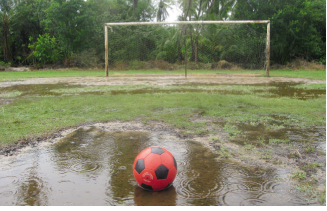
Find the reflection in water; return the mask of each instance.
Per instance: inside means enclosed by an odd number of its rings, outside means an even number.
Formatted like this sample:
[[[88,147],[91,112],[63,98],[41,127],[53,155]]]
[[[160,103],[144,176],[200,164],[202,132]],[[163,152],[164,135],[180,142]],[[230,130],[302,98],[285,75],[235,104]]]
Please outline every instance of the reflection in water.
[[[177,197],[177,193],[175,188],[176,187],[172,186],[170,188],[160,191],[157,192],[153,191],[147,191],[139,187],[136,187],[134,193],[134,198],[133,198],[135,205],[140,206],[173,206],[178,205],[176,201]]]
[[[112,132],[104,131],[94,127],[80,128],[53,145],[37,148],[33,148],[18,156],[4,157],[0,165],[0,205],[301,205],[308,202],[294,196],[286,182],[279,182],[276,178],[285,177],[286,172],[276,169],[265,169],[254,166],[244,166],[230,160],[217,160],[215,155],[208,149],[196,142],[180,140],[167,135],[163,132],[155,132],[151,133],[134,131],[120,132]],[[170,188],[157,192],[146,191],[138,187],[132,172],[133,161],[139,152],[150,146],[161,146],[169,150],[177,160],[178,170],[175,180]]]

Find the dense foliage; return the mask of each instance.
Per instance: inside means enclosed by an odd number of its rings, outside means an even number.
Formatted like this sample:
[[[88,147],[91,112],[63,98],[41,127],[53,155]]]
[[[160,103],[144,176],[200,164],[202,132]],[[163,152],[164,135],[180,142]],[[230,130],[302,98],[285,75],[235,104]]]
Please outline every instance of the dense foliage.
[[[0,60],[1,64],[22,65],[33,65],[40,67],[47,65],[53,65],[91,67],[104,65],[104,23],[110,22],[163,21],[168,17],[168,8],[176,5],[183,11],[178,20],[271,20],[271,62],[284,64],[295,58],[303,58],[308,61],[315,60],[325,63],[326,47],[326,0],[176,0],[64,0],[0,0]],[[183,27],[150,27],[121,29],[116,33],[111,33],[110,60],[111,64],[117,64],[121,61],[142,61],[163,60],[170,63],[182,62],[186,56],[188,61],[207,63],[211,63],[238,57],[240,61],[229,60],[230,62],[243,63],[250,60],[254,66],[244,68],[256,68],[257,59],[262,56],[248,46],[265,46],[259,34],[252,34],[248,37],[244,36],[245,27],[264,33],[266,32],[266,25],[251,25],[230,28],[226,30],[218,26],[204,27],[195,26]],[[236,37],[241,47],[226,39],[230,37]],[[124,38],[114,41],[119,34]]]

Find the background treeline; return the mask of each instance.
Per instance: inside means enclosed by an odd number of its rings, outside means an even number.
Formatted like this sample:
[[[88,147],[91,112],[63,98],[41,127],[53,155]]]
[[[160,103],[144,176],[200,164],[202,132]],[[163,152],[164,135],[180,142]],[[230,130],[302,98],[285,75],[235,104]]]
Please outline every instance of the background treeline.
[[[178,20],[197,20],[271,20],[271,63],[285,64],[296,58],[302,58],[308,61],[319,61],[325,64],[326,46],[326,0],[175,0],[33,0],[0,0],[0,66],[7,65],[17,66],[22,65],[32,65],[39,67],[53,66],[78,67],[104,67],[104,23],[113,22],[152,21],[165,21],[168,16],[168,8],[177,5],[183,11]],[[174,63],[183,61],[186,53],[189,61],[206,63],[233,58],[242,52],[243,60],[259,57],[245,45],[244,49],[223,46],[214,42],[222,38],[221,28],[214,27],[202,29],[193,26],[192,28],[174,27],[156,29],[149,27],[121,30],[123,38],[115,41],[113,37],[119,33],[111,34],[112,42],[110,48],[111,64],[119,65],[119,61],[125,58],[135,61],[147,61],[154,60]],[[262,34],[266,33],[266,25],[251,25],[246,27],[253,29]],[[244,25],[240,28],[234,27],[234,33],[230,28],[228,33],[241,37]],[[263,42],[258,40],[255,45],[261,47]],[[259,38],[260,34],[250,35]],[[138,39],[137,43],[133,41],[133,37]],[[139,45],[138,53],[134,48]],[[182,39],[181,32],[186,36]],[[247,40],[243,39],[243,43]]]

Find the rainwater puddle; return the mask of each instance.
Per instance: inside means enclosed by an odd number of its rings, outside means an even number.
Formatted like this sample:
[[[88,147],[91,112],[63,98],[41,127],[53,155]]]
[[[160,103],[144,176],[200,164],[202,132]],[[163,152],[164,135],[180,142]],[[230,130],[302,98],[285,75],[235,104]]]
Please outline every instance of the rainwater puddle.
[[[308,89],[295,87],[300,84],[290,83],[274,83],[249,85],[245,84],[244,85],[212,84],[189,83],[177,85],[173,85],[170,89],[168,85],[166,88],[151,86],[145,88],[143,87],[125,88],[122,90],[116,90],[109,86],[100,86],[96,88],[98,86],[89,86],[71,85],[63,83],[59,83],[57,84],[38,84],[16,85],[13,86],[0,88],[0,98],[7,98],[31,96],[53,96],[76,95],[81,95],[90,94],[99,95],[108,94],[112,95],[131,94],[154,94],[161,93],[159,94],[180,93],[192,93],[203,92],[208,93],[229,94],[238,95],[251,94],[258,95],[269,98],[284,97],[288,97],[301,100],[313,99],[326,96],[326,89]],[[5,103],[0,101],[0,105],[8,103],[8,99]]]
[[[7,157],[1,157],[0,170],[0,205],[309,205],[309,202],[296,196],[287,181],[290,173],[283,169],[265,169],[254,166],[247,166],[228,160],[219,160],[215,154],[198,142],[180,140],[164,132],[152,132],[126,131],[108,132],[95,127],[85,128],[80,128],[54,144],[46,144],[27,149],[18,155]],[[177,175],[171,187],[163,191],[156,192],[146,191],[138,187],[132,172],[133,161],[139,152],[148,146],[161,146],[169,150],[176,158],[178,170]]]
[[[276,126],[276,129],[272,129],[268,128],[268,130],[266,125],[261,124],[253,126],[253,125],[243,123],[239,123],[236,127],[240,130],[245,134],[249,142],[251,142],[254,144],[259,141],[263,141],[268,144],[269,139],[288,139],[293,142],[309,142],[312,144],[325,144],[326,140],[326,128],[322,126],[302,127],[280,126]],[[243,143],[245,138],[235,139],[234,142],[239,143]]]
[[[326,95],[326,89],[308,89],[297,87],[296,86],[296,85],[300,85],[300,83],[277,82],[272,82],[274,83],[263,84],[253,85],[256,86],[264,86],[273,87],[273,89],[269,89],[265,91],[257,91],[254,93],[260,93],[267,97],[287,97],[302,100],[314,99],[320,97],[325,97]]]
[[[6,87],[4,87],[0,88],[0,94],[11,93],[22,93],[18,96],[22,97],[25,96],[60,96],[64,94],[54,92],[51,90],[54,90],[64,88],[73,88],[82,87],[77,85],[72,85],[61,83],[57,83],[59,84],[29,84],[17,85]]]

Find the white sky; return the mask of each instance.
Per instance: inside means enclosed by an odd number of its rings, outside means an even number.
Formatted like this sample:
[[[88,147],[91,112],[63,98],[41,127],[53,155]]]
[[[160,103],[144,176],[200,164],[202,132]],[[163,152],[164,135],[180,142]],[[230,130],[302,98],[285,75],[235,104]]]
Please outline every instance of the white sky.
[[[166,22],[178,21],[178,16],[182,14],[182,9],[181,11],[177,5],[172,5],[172,9],[168,9],[169,16],[168,17],[165,21]]]

